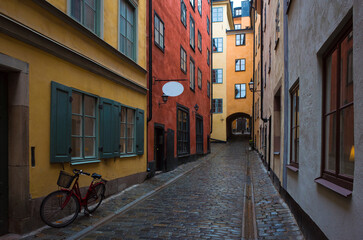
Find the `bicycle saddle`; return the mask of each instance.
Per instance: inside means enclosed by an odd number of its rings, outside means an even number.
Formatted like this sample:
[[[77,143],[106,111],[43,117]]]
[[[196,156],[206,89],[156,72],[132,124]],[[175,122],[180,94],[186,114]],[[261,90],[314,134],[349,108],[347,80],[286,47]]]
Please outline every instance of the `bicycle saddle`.
[[[93,173],[92,176],[92,178],[99,179],[102,177],[102,176],[96,173]]]

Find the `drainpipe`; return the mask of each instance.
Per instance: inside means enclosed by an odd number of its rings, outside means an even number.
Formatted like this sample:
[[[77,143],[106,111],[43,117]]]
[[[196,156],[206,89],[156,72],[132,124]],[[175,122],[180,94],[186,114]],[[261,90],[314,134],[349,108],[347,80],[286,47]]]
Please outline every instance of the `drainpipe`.
[[[252,79],[253,77],[253,83],[255,84],[255,47],[256,49],[255,42],[256,25],[255,20],[256,9],[251,4],[251,10],[253,7],[253,14],[254,15],[250,16],[251,25],[253,28],[253,74]],[[253,148],[255,148],[254,135],[255,116],[254,111],[255,113],[254,105],[255,107],[255,97],[254,84],[252,94],[253,94],[252,111],[252,124],[251,137],[253,144]],[[252,25],[253,22],[253,27]]]
[[[147,120],[148,124],[152,119],[152,84],[153,86],[152,77],[152,0],[149,0],[149,24],[148,28],[149,32],[149,71],[149,112]]]
[[[213,131],[213,114],[211,110],[212,108],[213,90],[212,74],[213,64],[213,34],[212,36],[213,30],[213,24],[212,20],[213,18],[212,14],[213,0],[211,0],[210,3],[211,3],[210,14],[210,35],[211,39],[210,60],[210,77],[211,75],[210,82],[210,120],[211,118],[210,125],[210,137]]]
[[[287,176],[286,169],[288,158],[288,132],[289,128],[288,115],[288,99],[289,95],[288,86],[289,82],[288,67],[288,22],[286,10],[287,8],[287,0],[284,0],[284,6],[283,10],[284,12],[283,16],[284,42],[284,142],[283,163],[283,184],[282,186],[285,190],[287,187]]]

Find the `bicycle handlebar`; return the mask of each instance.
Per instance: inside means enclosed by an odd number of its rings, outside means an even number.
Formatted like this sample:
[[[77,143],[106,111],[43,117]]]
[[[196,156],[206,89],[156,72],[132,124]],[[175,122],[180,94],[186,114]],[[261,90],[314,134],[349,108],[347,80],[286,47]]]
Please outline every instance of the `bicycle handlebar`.
[[[81,174],[85,175],[90,176],[90,173],[84,172],[83,170],[73,169],[73,173],[76,174]]]

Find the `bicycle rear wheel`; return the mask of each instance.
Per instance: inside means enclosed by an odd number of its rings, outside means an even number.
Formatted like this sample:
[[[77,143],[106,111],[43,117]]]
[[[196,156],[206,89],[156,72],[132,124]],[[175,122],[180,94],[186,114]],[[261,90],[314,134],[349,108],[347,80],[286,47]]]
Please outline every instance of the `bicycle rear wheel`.
[[[99,206],[104,198],[105,188],[105,184],[101,182],[96,184],[91,188],[90,192],[88,192],[87,203],[85,207],[87,212],[91,213],[95,211]]]
[[[64,227],[68,225],[74,221],[77,217],[80,209],[80,205],[77,198],[69,191],[63,190],[59,190],[49,194],[42,202],[40,209],[40,215],[42,220],[48,225],[52,227],[59,228]]]

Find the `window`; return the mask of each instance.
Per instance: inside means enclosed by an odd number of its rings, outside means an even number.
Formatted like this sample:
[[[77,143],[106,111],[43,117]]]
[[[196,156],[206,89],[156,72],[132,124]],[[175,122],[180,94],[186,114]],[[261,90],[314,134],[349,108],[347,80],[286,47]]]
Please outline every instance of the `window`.
[[[233,17],[238,17],[242,15],[242,12],[241,8],[236,8],[235,11],[235,16]]]
[[[195,66],[194,62],[192,58],[190,58],[190,77],[189,75],[190,79],[190,89],[194,91],[195,89]]]
[[[223,52],[223,38],[213,38],[213,52]]]
[[[241,28],[241,24],[235,24],[234,26],[235,30],[240,30]]]
[[[299,163],[299,87],[298,83],[291,89],[290,93],[291,99],[291,130],[290,149],[290,165],[297,168]]]
[[[101,1],[99,0],[95,0],[91,1],[87,0],[71,0],[70,3],[70,14],[72,18],[73,18],[95,34],[99,36],[101,35],[101,10],[100,12],[101,6]]]
[[[236,73],[238,71],[245,71],[245,59],[236,59],[235,62],[235,69]]]
[[[187,16],[186,12],[187,14],[186,6],[183,0],[181,0],[181,21],[186,28],[187,24]]]
[[[223,111],[223,104],[222,106],[223,99],[213,99],[212,102],[212,113],[222,113]]]
[[[236,36],[236,46],[237,46],[245,45],[245,34],[238,34],[234,35]]]
[[[190,45],[194,51],[195,48],[195,26],[194,21],[191,15],[190,16]]]
[[[72,91],[72,126],[71,124],[72,133],[71,156],[72,160],[95,159],[97,158],[96,151],[96,106],[97,100],[95,97],[84,94],[78,92]]]
[[[213,69],[212,72],[212,83],[223,83],[223,69]]]
[[[185,74],[187,71],[187,56],[186,52],[182,46],[180,48],[180,63],[181,69]]]
[[[210,83],[211,82],[207,81],[207,96],[210,97],[210,89],[211,91],[210,87]]]
[[[223,8],[221,7],[214,7],[212,10],[212,22],[222,22],[223,20]]]
[[[164,24],[163,22],[157,14],[155,12],[154,21],[154,35],[155,45],[159,47],[160,49],[164,51]]]
[[[190,149],[189,138],[189,112],[186,108],[178,106],[177,111],[177,150],[178,156],[186,155],[189,154]]]
[[[198,30],[198,48],[201,53],[202,51],[202,37],[200,32]]]
[[[144,153],[144,110],[122,107],[121,104],[112,100],[85,93],[52,81],[51,86],[51,140],[50,158],[51,163],[70,162],[73,164],[77,164],[95,162],[99,162],[101,158],[109,158],[120,157],[123,153],[135,155]],[[126,119],[124,112],[126,110]]]
[[[196,152],[200,154],[204,153],[203,152],[203,118],[201,116],[197,115],[196,116]]]
[[[136,11],[134,7],[126,0],[120,0],[120,47],[120,51],[131,59],[136,60],[136,26],[135,13]]]
[[[202,73],[200,69],[198,67],[198,88],[201,89],[202,89]]]
[[[235,84],[235,98],[237,99],[246,98],[246,84]]]
[[[335,44],[331,46],[331,50],[324,57],[323,109],[323,140],[323,173],[322,177],[327,180],[347,189],[352,190],[353,186],[354,162],[354,110],[353,106],[354,102],[353,93],[352,57],[353,51],[353,40],[352,21],[344,28],[344,31],[340,38],[338,38]]]
[[[202,15],[202,0],[198,0],[198,11],[200,15],[201,17]]]
[[[195,8],[195,0],[190,0],[190,4],[192,7],[194,11]]]
[[[210,52],[208,48],[207,49],[207,64],[209,67],[210,63]]]
[[[210,33],[210,21],[208,15],[207,17],[207,30],[208,36]]]

